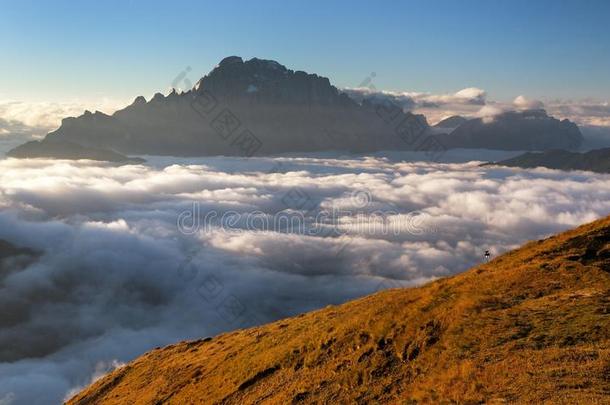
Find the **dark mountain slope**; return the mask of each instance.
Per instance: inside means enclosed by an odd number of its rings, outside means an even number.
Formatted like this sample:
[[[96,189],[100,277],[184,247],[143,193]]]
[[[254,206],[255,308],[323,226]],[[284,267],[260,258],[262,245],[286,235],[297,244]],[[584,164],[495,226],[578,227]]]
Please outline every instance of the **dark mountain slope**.
[[[563,150],[552,150],[540,153],[526,153],[516,157],[494,163],[489,163],[485,165],[495,165],[525,168],[543,167],[562,170],[583,170],[604,173],[610,173],[610,148],[593,150],[585,153],[570,152]]]
[[[39,141],[31,141],[21,145],[8,152],[7,156],[17,158],[27,158],[31,157],[42,158],[71,159],[84,159],[124,163],[141,163],[145,160],[138,158],[131,158],[116,152],[105,149],[90,147],[85,147],[73,142],[49,139]]]
[[[536,151],[552,149],[578,149],[584,140],[577,125],[566,119],[560,121],[550,116],[543,110],[518,111],[505,112],[494,117],[471,119],[461,124],[449,134],[440,136],[441,142],[448,148],[480,148],[502,150],[529,150]]]

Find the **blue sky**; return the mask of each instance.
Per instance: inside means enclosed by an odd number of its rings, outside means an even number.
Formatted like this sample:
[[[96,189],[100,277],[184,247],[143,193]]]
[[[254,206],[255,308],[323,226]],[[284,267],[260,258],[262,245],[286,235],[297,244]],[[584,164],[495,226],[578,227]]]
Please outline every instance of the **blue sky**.
[[[45,2],[0,0],[0,97],[24,100],[58,100],[76,97],[90,98],[103,97],[130,98],[140,94],[148,96],[158,90],[165,91],[176,76],[187,66],[193,68],[188,77],[193,83],[227,55],[275,59],[289,67],[328,76],[338,87],[355,87],[372,72],[376,73],[374,85],[380,89],[446,93],[473,86],[484,89],[495,99],[511,99],[520,94],[535,98],[610,99],[610,1],[370,1],[315,1],[303,2],[281,1],[240,2],[200,1],[50,1]]]

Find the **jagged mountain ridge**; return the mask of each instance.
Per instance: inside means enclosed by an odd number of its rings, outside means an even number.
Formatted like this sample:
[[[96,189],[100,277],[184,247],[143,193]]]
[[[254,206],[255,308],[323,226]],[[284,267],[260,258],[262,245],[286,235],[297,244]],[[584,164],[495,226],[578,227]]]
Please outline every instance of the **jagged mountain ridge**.
[[[560,122],[540,112],[505,113],[490,123],[477,119],[462,122],[450,135],[440,134],[430,128],[424,116],[403,111],[398,105],[368,98],[357,102],[331,84],[327,78],[301,71],[293,71],[274,61],[255,58],[245,61],[235,55],[224,59],[189,91],[179,93],[174,90],[166,96],[158,92],[148,101],[139,95],[130,106],[109,115],[99,112],[86,112],[78,117],[65,118],[58,129],[50,133],[41,141],[29,142],[10,151],[9,156],[22,157],[92,158],[96,159],[129,162],[128,155],[208,156],[212,155],[257,156],[293,152],[315,152],[336,150],[360,153],[387,150],[424,150],[435,156],[450,148],[481,148],[511,150],[543,150],[551,148],[575,148],[583,141],[578,128],[566,120]]]
[[[401,124],[419,135],[428,128],[425,118],[395,109],[381,110],[372,106],[358,104],[334,87],[327,78],[288,69],[279,63],[255,58],[244,62],[240,57],[233,56],[224,59],[191,90],[180,94],[174,91],[166,96],[158,93],[148,102],[139,96],[131,105],[110,115],[88,112],[78,118],[66,118],[59,129],[48,134],[42,143],[58,141],[76,143],[88,148],[108,149],[124,154],[138,154],[192,156],[219,155],[264,155],[286,152],[307,152],[329,150],[343,150],[359,152],[387,149],[408,149],[414,147],[397,134],[396,126]]]
[[[257,327],[156,349],[107,375],[67,402],[71,405],[98,404],[198,403],[223,404],[266,403],[270,404],[303,403],[503,403],[520,404],[543,403],[607,403],[610,392],[610,216],[553,237],[532,242],[459,275],[435,281],[418,288],[387,290],[355,301]]]

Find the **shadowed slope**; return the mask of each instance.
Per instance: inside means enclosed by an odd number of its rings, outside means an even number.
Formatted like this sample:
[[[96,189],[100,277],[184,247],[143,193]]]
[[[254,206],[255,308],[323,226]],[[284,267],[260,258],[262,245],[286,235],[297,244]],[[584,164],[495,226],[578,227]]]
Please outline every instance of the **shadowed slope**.
[[[448,148],[476,148],[506,150],[527,150],[534,151],[554,149],[561,149],[574,150],[579,148],[583,141],[582,133],[576,124],[566,119],[560,120],[548,115],[545,110],[527,110],[523,111],[508,111],[493,117],[471,119],[461,124],[448,135],[440,136],[439,140]]]
[[[17,158],[45,158],[68,159],[84,159],[124,163],[132,163],[137,164],[142,163],[146,160],[139,158],[131,158],[110,150],[95,148],[88,148],[72,142],[45,140],[40,141],[31,141],[21,145],[8,152],[7,156]]]
[[[512,158],[494,163],[488,163],[484,165],[495,165],[526,168],[544,167],[553,169],[566,170],[584,170],[602,173],[610,173],[610,148],[606,148],[589,151],[584,153],[571,152],[563,150],[554,150],[538,153],[529,152]]]
[[[259,403],[441,403],[610,403],[610,217],[542,241],[535,241],[457,276],[436,281],[418,288],[387,290],[340,306],[327,308],[252,329],[235,331],[209,339],[180,343],[152,351],[98,381],[71,400],[70,404],[171,404],[208,403],[240,404]]]

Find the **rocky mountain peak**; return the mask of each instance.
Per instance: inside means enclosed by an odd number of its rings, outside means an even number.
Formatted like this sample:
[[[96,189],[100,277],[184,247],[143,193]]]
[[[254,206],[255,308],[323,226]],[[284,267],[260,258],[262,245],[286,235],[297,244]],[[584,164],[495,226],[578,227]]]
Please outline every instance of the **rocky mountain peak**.
[[[151,102],[161,101],[165,98],[163,94],[159,92],[155,93],[151,100]]]
[[[243,59],[241,57],[237,56],[228,56],[221,60],[219,64],[218,63],[218,67],[221,67],[237,63],[243,63]]]
[[[217,98],[232,101],[253,101],[268,104],[280,104],[301,105],[305,104],[336,105],[346,105],[352,101],[344,96],[330,83],[329,79],[315,74],[308,74],[302,71],[294,71],[273,60],[255,58],[245,61],[239,56],[231,56],[224,59],[207,75],[197,82],[194,88],[195,93],[209,92]]]
[[[141,96],[139,96],[135,98],[132,104],[133,105],[141,105],[146,104],[146,100],[145,97]]]

